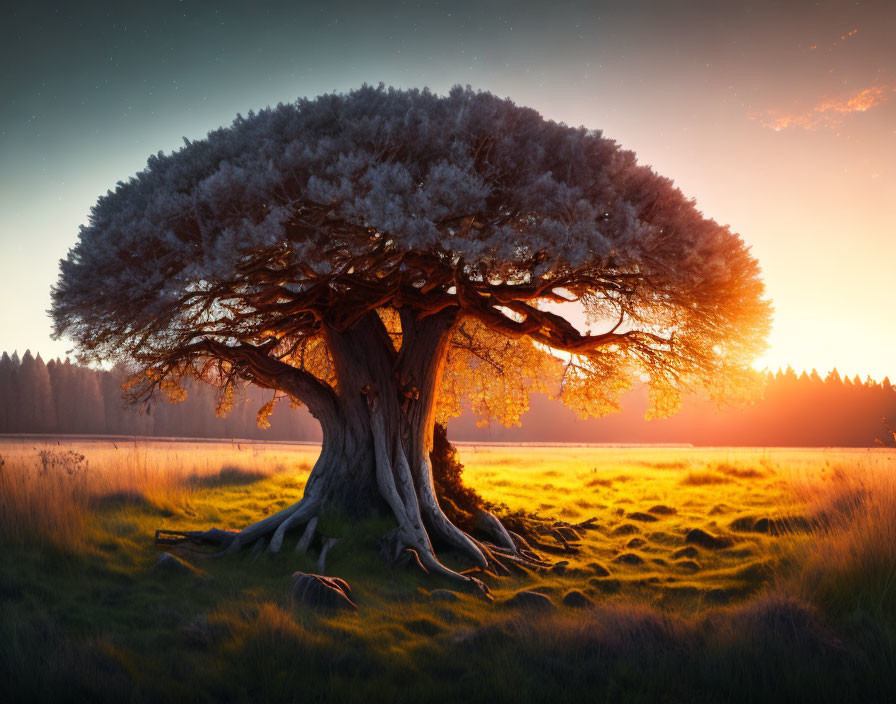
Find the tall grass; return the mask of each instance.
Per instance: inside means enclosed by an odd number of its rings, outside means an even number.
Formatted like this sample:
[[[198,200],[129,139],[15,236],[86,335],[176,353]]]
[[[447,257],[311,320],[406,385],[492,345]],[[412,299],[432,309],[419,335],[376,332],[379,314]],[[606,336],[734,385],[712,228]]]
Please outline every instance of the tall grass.
[[[809,534],[794,534],[787,538],[793,561],[785,577],[787,585],[805,598],[821,606],[827,613],[844,614],[859,607],[890,619],[896,618],[896,469],[891,462],[864,461],[846,467],[835,466],[813,475],[803,474],[794,478],[793,488],[800,501],[806,505],[811,527]]]
[[[82,548],[92,511],[116,504],[151,506],[163,512],[182,505],[194,494],[217,486],[247,484],[287,470],[307,471],[317,452],[317,447],[226,443],[176,444],[159,442],[121,443],[86,441],[67,445],[7,442],[0,445],[0,535],[5,543],[12,546],[49,545],[65,548]]]
[[[49,542],[64,547],[80,547],[87,518],[87,506],[90,494],[87,470],[81,462],[67,461],[72,471],[56,471],[55,462],[47,469],[39,460],[25,461],[20,457],[0,459],[0,531],[6,544],[18,547]]]

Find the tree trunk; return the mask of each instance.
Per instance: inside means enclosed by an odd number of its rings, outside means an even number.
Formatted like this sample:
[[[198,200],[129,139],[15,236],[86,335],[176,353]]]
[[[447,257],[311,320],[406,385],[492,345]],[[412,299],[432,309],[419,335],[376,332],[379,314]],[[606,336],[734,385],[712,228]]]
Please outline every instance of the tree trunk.
[[[428,571],[468,582],[478,581],[445,568],[435,555],[432,542],[457,550],[475,565],[484,569],[498,562],[493,553],[496,549],[519,558],[515,545],[502,540],[502,531],[495,532],[497,546],[488,547],[453,525],[438,506],[430,464],[433,436],[435,402],[454,319],[453,312],[443,312],[418,321],[416,311],[401,309],[402,336],[400,352],[396,350],[379,316],[372,311],[345,332],[326,327],[329,350],[334,360],[338,382],[335,395],[311,385],[309,394],[308,381],[283,379],[282,388],[307,404],[323,428],[322,452],[310,474],[302,501],[230,536],[227,553],[271,535],[269,550],[279,552],[286,534],[306,526],[324,510],[356,520],[375,512],[391,511],[398,525],[387,537],[391,560],[397,560],[405,550],[411,550]],[[306,548],[315,526],[309,525],[299,543]],[[194,539],[210,538],[210,532],[190,534]]]
[[[460,550],[478,566],[486,568],[488,561],[481,547],[447,520],[436,500],[429,459],[431,449],[436,395],[454,319],[451,313],[437,314],[418,322],[415,311],[403,309],[401,313],[402,335],[400,351],[396,351],[379,317],[372,312],[347,332],[328,331],[329,348],[334,358],[339,384],[339,404],[351,436],[357,437],[357,446],[372,449],[373,466],[368,462],[358,468],[377,489],[369,495],[387,504],[399,524],[394,537],[394,560],[404,548],[413,550],[428,570],[452,576],[458,576],[443,566],[435,556],[431,538]]]

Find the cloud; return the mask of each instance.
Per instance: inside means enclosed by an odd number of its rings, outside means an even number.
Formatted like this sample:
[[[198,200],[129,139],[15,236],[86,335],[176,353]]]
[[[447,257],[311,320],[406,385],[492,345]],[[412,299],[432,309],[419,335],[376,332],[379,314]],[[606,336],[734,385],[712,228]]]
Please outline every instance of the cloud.
[[[887,84],[876,84],[852,95],[843,98],[823,99],[807,110],[794,112],[786,112],[775,110],[768,110],[751,116],[752,120],[757,118],[764,127],[778,131],[793,128],[812,130],[820,127],[832,129],[839,128],[849,114],[865,112],[888,101],[890,96],[896,88]]]

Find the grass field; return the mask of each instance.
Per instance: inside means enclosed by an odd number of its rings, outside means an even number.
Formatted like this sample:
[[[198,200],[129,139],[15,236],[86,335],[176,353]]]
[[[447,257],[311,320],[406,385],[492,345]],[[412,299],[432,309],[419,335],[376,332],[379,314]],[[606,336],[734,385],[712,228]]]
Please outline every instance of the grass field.
[[[565,569],[492,581],[493,603],[463,592],[452,602],[431,599],[430,590],[452,586],[410,570],[390,568],[378,560],[376,539],[389,525],[382,519],[360,526],[321,521],[320,532],[344,538],[328,557],[327,572],[350,581],[360,608],[357,614],[313,614],[289,603],[290,574],[316,570],[313,557],[296,555],[289,545],[279,554],[192,561],[195,569],[183,575],[159,574],[152,537],[156,528],[240,527],[298,499],[318,449],[308,445],[12,439],[0,440],[0,535],[5,553],[0,569],[0,677],[15,701],[676,701],[894,701],[896,691],[896,451],[877,450],[732,449],[461,446],[466,481],[492,502],[573,522],[595,517],[598,530],[590,531]],[[544,615],[514,610],[502,603],[521,588],[541,591],[560,607]],[[595,605],[582,611],[560,604],[569,590],[581,590]]]

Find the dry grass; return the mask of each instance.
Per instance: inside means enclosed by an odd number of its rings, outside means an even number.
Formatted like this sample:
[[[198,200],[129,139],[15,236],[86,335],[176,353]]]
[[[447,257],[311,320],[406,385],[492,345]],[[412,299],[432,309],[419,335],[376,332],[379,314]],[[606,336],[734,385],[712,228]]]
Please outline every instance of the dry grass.
[[[833,464],[812,475],[804,472],[793,476],[794,492],[805,505],[812,522],[810,534],[793,533],[788,540],[794,561],[801,567],[787,577],[787,584],[803,597],[822,604],[827,611],[845,612],[854,607],[857,600],[863,600],[874,611],[896,615],[896,465],[890,453],[884,458],[877,456],[849,465]]]
[[[690,472],[682,478],[680,482],[682,485],[697,486],[702,486],[729,483],[731,480],[730,478],[714,472],[703,471],[701,472]]]
[[[743,449],[536,447],[523,448],[468,445],[459,448],[467,482],[488,499],[514,509],[551,515],[574,523],[597,515],[599,530],[586,534],[580,554],[571,558],[567,579],[554,579],[549,586],[556,591],[587,583],[593,594],[633,597],[670,606],[700,609],[708,593],[725,601],[757,592],[786,564],[800,563],[800,595],[806,598],[845,591],[831,579],[866,582],[872,574],[882,600],[894,595],[896,551],[896,482],[892,471],[894,452]],[[0,534],[13,545],[50,544],[69,549],[89,549],[102,515],[118,512],[101,537],[110,541],[130,514],[142,514],[142,523],[123,532],[149,532],[148,519],[188,527],[239,527],[297,498],[319,449],[312,445],[159,442],[60,441],[41,444],[9,440],[0,443]],[[683,537],[694,528],[734,540],[729,549],[687,548]],[[613,574],[606,580],[593,579],[595,563]],[[755,528],[764,522],[774,530]]]
[[[217,487],[245,485],[288,472],[293,479],[303,482],[318,452],[317,446],[250,443],[201,443],[144,441],[115,443],[103,440],[55,441],[35,444],[33,440],[2,440],[0,447],[0,532],[6,541],[22,546],[37,543],[69,548],[84,548],[86,532],[93,511],[119,505],[151,507],[158,513],[177,513],[207,490]]]

